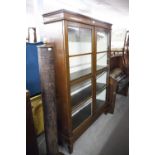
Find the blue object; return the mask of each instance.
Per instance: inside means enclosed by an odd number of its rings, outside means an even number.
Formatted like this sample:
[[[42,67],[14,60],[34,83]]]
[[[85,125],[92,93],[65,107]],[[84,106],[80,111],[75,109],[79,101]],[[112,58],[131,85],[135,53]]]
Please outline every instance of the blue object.
[[[26,89],[30,91],[30,95],[31,97],[41,93],[40,79],[39,74],[38,58],[37,47],[38,45],[42,45],[44,43],[40,42],[38,43],[26,43]]]

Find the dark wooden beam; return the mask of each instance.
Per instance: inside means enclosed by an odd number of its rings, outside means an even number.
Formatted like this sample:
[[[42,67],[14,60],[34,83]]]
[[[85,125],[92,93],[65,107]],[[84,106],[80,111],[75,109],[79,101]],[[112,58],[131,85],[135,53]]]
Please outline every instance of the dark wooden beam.
[[[29,91],[26,91],[26,155],[39,155],[37,142],[36,135],[34,127],[33,119],[32,115],[32,111],[30,97]]]
[[[54,55],[53,50],[51,45],[41,45],[43,46],[38,46],[38,59],[40,76],[41,84],[42,98],[43,102],[44,118],[45,137],[46,141],[47,154],[50,155],[59,155],[63,153],[59,153],[58,148],[57,128],[57,115],[55,97],[55,78],[54,59]]]

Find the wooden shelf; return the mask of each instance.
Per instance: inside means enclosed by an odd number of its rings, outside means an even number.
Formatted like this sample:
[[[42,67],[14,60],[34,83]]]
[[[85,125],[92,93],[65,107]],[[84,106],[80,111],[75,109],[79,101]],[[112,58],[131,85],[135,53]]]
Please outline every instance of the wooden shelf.
[[[81,91],[71,96],[71,99],[72,107],[76,106],[82,102],[83,102],[88,99],[92,96],[92,86],[91,85],[87,87]]]
[[[102,73],[107,71],[108,69],[107,65],[106,67],[102,67],[102,68],[96,71],[96,75],[98,75]]]
[[[75,54],[69,55],[69,57],[74,57],[81,56],[88,55],[92,54],[92,52],[88,52],[88,54],[86,51],[85,53]]]
[[[73,129],[74,129],[79,126],[83,121],[84,123],[84,119],[85,121],[91,114],[91,103],[89,104],[85,107],[72,117],[72,123]]]
[[[80,82],[87,79],[91,78],[92,74],[92,70],[91,67],[86,69],[85,69],[75,72],[74,72],[70,74],[70,78],[71,84],[76,84],[74,83]],[[104,71],[107,71],[107,66],[97,66],[97,72],[96,70],[97,74],[99,74]]]
[[[107,50],[105,51],[100,51],[96,52],[96,54],[105,53],[109,52]]]
[[[71,96],[71,99],[72,107],[74,107],[74,108],[80,105],[80,103],[84,102],[90,98],[92,97],[92,86],[91,85],[87,87],[81,91]],[[98,94],[99,93],[106,88],[106,84],[101,83],[97,83],[96,86],[96,93]]]
[[[98,94],[106,88],[106,84],[102,83],[96,83],[96,94]]]
[[[70,74],[70,79],[73,83],[73,81],[85,76],[90,76],[92,71],[91,72],[91,68],[86,68],[88,69],[79,70],[81,71],[74,72]]]
[[[74,130],[76,128],[83,122],[91,115],[91,110],[92,112],[91,107],[91,103],[90,103],[82,109],[72,117],[72,124]],[[103,106],[105,105],[105,101],[100,100],[96,100],[96,108],[99,109]]]
[[[100,66],[98,65],[96,69],[97,73],[99,71],[106,70],[107,68],[107,66]]]

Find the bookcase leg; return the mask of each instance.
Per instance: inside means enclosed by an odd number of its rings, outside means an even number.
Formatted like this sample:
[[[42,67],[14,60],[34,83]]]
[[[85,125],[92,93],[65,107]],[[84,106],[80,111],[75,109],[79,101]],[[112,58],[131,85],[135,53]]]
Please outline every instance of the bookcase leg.
[[[71,155],[73,151],[73,144],[68,144],[68,150]]]

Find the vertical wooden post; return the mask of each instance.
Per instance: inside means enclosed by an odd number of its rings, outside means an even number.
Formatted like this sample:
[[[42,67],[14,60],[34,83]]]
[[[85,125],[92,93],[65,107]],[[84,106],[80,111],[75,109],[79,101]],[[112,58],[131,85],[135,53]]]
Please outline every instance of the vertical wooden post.
[[[31,104],[30,100],[30,96],[29,91],[26,91],[26,155],[39,155],[38,147],[37,142],[35,131],[34,126],[32,114]]]
[[[54,60],[54,55],[53,50],[51,45],[41,45],[43,46],[38,46],[38,58],[40,77],[41,82],[42,98],[43,102],[44,118],[45,137],[46,141],[47,154],[50,155],[60,155],[60,153],[58,151],[57,129],[57,115],[55,101],[55,79]]]
[[[117,85],[117,81],[111,77],[110,76],[109,85],[110,90],[109,93],[110,91],[108,98],[109,96],[108,100],[110,105],[110,111],[108,112],[113,113],[114,113],[115,104],[116,96]]]

